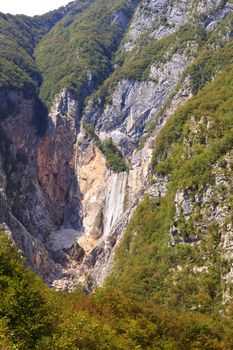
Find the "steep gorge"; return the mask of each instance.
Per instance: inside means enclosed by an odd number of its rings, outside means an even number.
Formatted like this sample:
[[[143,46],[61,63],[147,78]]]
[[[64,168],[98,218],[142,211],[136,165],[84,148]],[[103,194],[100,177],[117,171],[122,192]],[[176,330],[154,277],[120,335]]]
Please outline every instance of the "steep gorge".
[[[7,69],[2,78],[1,95],[0,218],[6,230],[10,231],[18,246],[28,258],[29,265],[50,285],[62,290],[72,289],[81,282],[91,289],[97,284],[101,286],[112,267],[116,247],[121,242],[124,232],[129,225],[120,256],[129,251],[128,262],[118,257],[119,264],[115,270],[116,278],[112,277],[113,284],[124,283],[131,261],[144,244],[135,242],[141,229],[131,228],[135,219],[134,213],[140,211],[138,204],[145,196],[151,198],[154,206],[159,205],[160,199],[173,194],[169,200],[175,204],[175,212],[167,230],[166,245],[200,243],[198,229],[190,225],[190,218],[197,216],[197,211],[201,211],[203,218],[200,224],[194,217],[202,232],[207,216],[221,217],[221,209],[207,204],[213,201],[219,186],[225,186],[229,193],[221,200],[230,201],[231,183],[221,174],[214,187],[200,188],[197,192],[187,186],[178,189],[175,195],[170,189],[171,172],[163,158],[171,153],[169,137],[164,152],[158,153],[158,171],[151,166],[154,147],[171,116],[206,85],[232,64],[232,14],[233,6],[231,1],[168,1],[162,0],[140,1],[76,1],[68,6],[48,33],[44,33],[36,46],[34,62],[32,51],[29,53],[36,75],[26,72],[21,85],[15,84],[20,81]],[[108,159],[100,146],[110,138],[121,153],[129,169],[124,172],[115,172],[108,167]],[[203,120],[192,119],[189,135],[183,141],[190,155],[199,134],[201,138],[212,125],[207,115]],[[222,246],[231,246],[232,225],[222,232]],[[225,169],[231,169],[231,149],[224,159]],[[222,215],[230,217],[232,209],[230,205]],[[196,271],[205,274],[206,266],[201,264]],[[228,299],[230,294],[229,287],[225,286],[224,298]],[[131,286],[131,290],[141,277],[139,272]],[[181,267],[176,264],[173,269],[186,269],[185,261]],[[224,277],[231,284],[231,270]],[[6,87],[6,74],[13,78]],[[46,108],[40,101],[38,95],[50,111],[45,117]],[[87,126],[92,125],[94,132],[88,132]],[[217,171],[219,158],[212,167]],[[142,216],[145,225],[150,221]]]

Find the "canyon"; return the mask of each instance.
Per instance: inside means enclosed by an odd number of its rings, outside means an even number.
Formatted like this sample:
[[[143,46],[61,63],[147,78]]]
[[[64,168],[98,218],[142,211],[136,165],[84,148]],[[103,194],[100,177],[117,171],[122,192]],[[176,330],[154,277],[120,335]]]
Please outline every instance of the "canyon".
[[[72,290],[81,285],[89,292],[102,285],[112,270],[116,249],[122,241],[125,231],[139,204],[146,196],[156,201],[166,196],[169,190],[170,174],[154,173],[152,167],[153,153],[158,135],[177,110],[196,95],[191,69],[203,64],[201,60],[207,48],[214,57],[232,41],[232,17],[233,3],[229,1],[187,1],[152,0],[112,2],[104,21],[107,30],[118,31],[118,38],[109,38],[115,42],[111,58],[106,54],[103,62],[116,58],[113,67],[98,75],[85,63],[76,69],[82,68],[82,85],[78,86],[79,78],[72,76],[73,89],[60,77],[53,95],[49,86],[55,65],[61,77],[71,73],[61,69],[62,62],[54,63],[52,56],[58,49],[56,41],[50,54],[47,46],[60,31],[65,32],[72,46],[71,26],[77,22],[84,26],[85,11],[95,12],[95,6],[109,6],[99,1],[72,2],[60,11],[56,21],[47,25],[47,31],[32,50],[42,78],[33,79],[37,85],[36,92],[11,85],[6,87],[2,83],[0,91],[0,221],[2,229],[10,235],[20,250],[27,258],[27,263],[49,286],[62,291]],[[179,244],[199,244],[200,240],[197,227],[192,235],[184,239],[177,223],[182,216],[186,222],[200,210],[203,218],[195,224],[203,231],[211,220],[222,227],[220,248],[225,259],[232,263],[232,222],[228,222],[225,231],[225,218],[230,216],[229,201],[232,194],[232,150],[224,158],[226,174],[221,166],[223,159],[217,161],[212,170],[215,178],[214,184],[193,194],[188,189],[179,189],[175,196],[175,213],[172,221],[167,244],[172,246]],[[126,165],[126,171],[114,171],[108,165],[108,160],[101,147],[109,139],[119,151]],[[188,148],[202,128],[210,128],[211,120],[198,122],[193,119],[189,139],[184,141]],[[231,268],[223,278],[227,283],[223,299],[228,300],[233,273]],[[216,65],[200,89],[212,81],[223,70]],[[78,61],[86,47],[74,45],[71,57]],[[45,89],[49,89],[50,102],[46,106]],[[50,62],[48,67],[40,60],[43,55]],[[217,196],[222,204],[212,205]],[[219,189],[219,185],[225,188],[224,195]],[[200,271],[205,272],[205,265]]]

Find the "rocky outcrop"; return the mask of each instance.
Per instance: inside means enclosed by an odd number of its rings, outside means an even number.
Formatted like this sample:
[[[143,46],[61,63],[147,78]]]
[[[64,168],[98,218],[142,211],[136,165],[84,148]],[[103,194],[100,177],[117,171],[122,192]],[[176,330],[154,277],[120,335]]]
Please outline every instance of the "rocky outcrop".
[[[35,101],[36,97],[27,98],[19,91],[10,91],[7,97],[9,101],[14,100],[14,111],[1,121],[1,185],[1,212],[1,222],[7,224],[17,245],[28,258],[28,262],[35,271],[48,283],[62,273],[62,266],[63,260],[54,259],[55,251],[51,245],[50,237],[63,227],[76,230],[76,238],[80,230],[81,222],[79,189],[75,172],[74,154],[73,150],[75,142],[74,121],[70,116],[73,107],[71,98],[63,91],[49,118],[49,127],[46,135],[40,137],[34,124],[36,116]],[[68,246],[58,248],[60,250],[70,248],[76,240],[72,240]]]
[[[193,54],[197,49],[195,44],[191,45],[188,41],[183,50],[172,55],[165,63],[159,62],[151,67],[149,80],[145,82],[141,82],[134,80],[126,80],[120,81],[111,96],[111,104],[103,105],[101,100],[89,104],[85,111],[84,122],[93,124],[101,139],[109,137],[120,147],[124,156],[132,155],[133,152],[137,147],[140,140],[146,131],[146,126],[148,121],[152,121],[157,122],[157,116],[164,104],[168,101],[170,96],[174,93],[185,69],[193,60]]]
[[[127,40],[124,46],[125,50],[129,51],[134,48],[138,40],[143,34],[147,33],[153,38],[159,40],[175,32],[183,25],[191,21],[192,22],[195,16],[200,16],[200,22],[209,30],[214,30],[219,21],[232,11],[232,4],[227,1],[223,3],[221,0],[209,1],[194,1],[184,0],[180,1],[172,0],[152,0],[148,1],[146,0],[141,3],[136,12],[127,36]],[[201,18],[204,18],[203,23]]]
[[[48,282],[49,274],[57,274],[57,270],[44,246],[43,241],[50,229],[52,223],[46,210],[46,202],[43,195],[43,192],[37,181],[37,166],[35,156],[35,151],[40,142],[40,138],[37,134],[37,131],[33,124],[35,116],[35,97],[28,98],[24,96],[22,92],[16,90],[12,90],[7,93],[7,99],[9,103],[13,100],[14,106],[13,112],[9,113],[5,118],[1,119],[0,125],[1,129],[1,181],[0,185],[1,189],[1,223],[5,222],[9,228],[17,245],[28,258],[28,261],[32,268]]]
[[[75,122],[74,117],[77,108],[76,103],[72,97],[68,92],[64,91],[58,96],[50,115],[50,119],[49,128],[38,149],[37,155],[38,171],[38,179],[41,186],[46,194],[48,204],[48,208],[53,222],[58,228],[64,225],[79,230],[81,225],[79,209],[79,187],[75,172],[75,158],[74,154],[76,138]]]
[[[233,258],[232,247],[232,236],[233,232],[232,219],[233,210],[232,205],[233,186],[232,177],[233,151],[231,151],[217,161],[212,170],[213,181],[211,185],[205,185],[200,188],[194,193],[189,189],[178,190],[175,197],[175,215],[170,230],[170,236],[169,245],[174,246],[180,244],[187,244],[193,246],[200,246],[209,240],[209,245],[214,244],[214,250],[220,257],[219,267],[221,272],[222,288],[222,299],[225,304],[231,299],[230,292],[233,281],[232,258]],[[202,258],[203,266],[200,267],[199,273],[205,272],[214,267],[213,262],[211,260],[211,255],[207,252],[205,257]]]

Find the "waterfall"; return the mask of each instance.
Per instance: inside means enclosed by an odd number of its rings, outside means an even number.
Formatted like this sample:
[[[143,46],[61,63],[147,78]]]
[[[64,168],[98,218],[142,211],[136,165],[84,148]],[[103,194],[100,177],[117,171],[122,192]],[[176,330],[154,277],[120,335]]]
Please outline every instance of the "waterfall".
[[[111,188],[109,188],[106,198],[105,208],[104,213],[104,236],[108,235],[112,228],[117,222],[120,218],[121,216],[124,212],[124,205],[128,175],[125,171],[124,173],[114,174],[112,176],[112,181]]]

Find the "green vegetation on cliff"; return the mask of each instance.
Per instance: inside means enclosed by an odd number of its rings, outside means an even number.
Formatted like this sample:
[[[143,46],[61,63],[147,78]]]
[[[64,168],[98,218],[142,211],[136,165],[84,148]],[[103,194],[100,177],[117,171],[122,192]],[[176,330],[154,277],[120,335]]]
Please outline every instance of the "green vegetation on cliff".
[[[162,39],[156,40],[145,34],[137,41],[135,48],[128,52],[123,51],[121,46],[113,58],[114,65],[117,67],[108,79],[94,92],[93,97],[101,97],[111,103],[109,97],[119,81],[126,79],[144,81],[151,80],[150,76],[151,68],[154,64],[157,68],[169,61],[174,54],[184,55],[190,58],[190,63],[194,59],[186,71],[185,74],[190,76],[192,91],[194,95],[214,79],[221,69],[221,67],[225,67],[231,63],[233,58],[232,40],[228,40],[229,33],[231,29],[233,15],[230,13],[218,26],[215,32],[206,32],[198,20],[181,26],[177,32],[173,33]]]
[[[232,21],[232,14],[225,19],[214,33],[210,33],[206,38],[201,34],[200,48],[194,61],[187,70],[193,92],[196,96],[179,109],[167,122],[156,138],[152,163],[152,182],[162,178],[165,182],[169,179],[167,193],[163,198],[145,197],[138,207],[129,224],[122,242],[117,251],[113,271],[106,284],[118,289],[127,295],[143,302],[150,300],[153,304],[166,305],[169,309],[182,310],[195,310],[207,314],[217,314],[223,306],[222,301],[226,295],[227,285],[223,281],[230,270],[230,262],[223,257],[223,232],[227,233],[233,214],[231,177],[232,179],[232,163],[225,160],[233,148],[233,116],[232,111],[233,65],[233,40],[228,38]],[[176,197],[180,192],[187,196],[193,206],[191,215],[178,215]],[[220,211],[220,197],[228,213],[223,222],[207,216]],[[203,205],[194,196],[204,195],[213,187],[215,192],[210,204]],[[216,174],[221,168],[225,184],[216,184]],[[232,287],[227,293],[232,296]],[[127,66],[127,60],[121,69]],[[148,70],[142,69],[143,75]],[[138,71],[134,69],[133,76]],[[141,66],[136,63],[136,68]]]
[[[190,75],[192,88],[192,92],[195,94],[212,81],[221,70],[231,64],[233,60],[233,50],[232,46],[233,44],[232,40],[229,40],[229,33],[231,30],[233,15],[231,12],[220,24],[215,32],[210,34],[206,43],[200,52],[195,62],[189,67],[188,72]]]
[[[85,129],[93,139],[94,140],[96,145],[106,158],[106,164],[108,168],[114,172],[118,173],[128,171],[129,169],[122,154],[115,144],[113,143],[111,139],[107,139],[103,142],[102,143],[100,139],[96,133],[93,126],[90,124],[84,124]]]
[[[228,190],[216,185],[213,170],[216,163],[225,170],[225,180],[232,178],[232,171],[223,159],[233,148],[233,116],[232,111],[233,65],[223,72],[209,85],[196,96],[177,111],[174,116],[169,119],[156,140],[152,165],[154,176],[169,176],[168,191],[164,198],[145,198],[138,207],[128,227],[124,238],[117,251],[115,265],[107,284],[124,291],[127,295],[132,296],[142,301],[149,300],[156,304],[167,305],[178,310],[193,309],[208,314],[218,312],[222,305],[222,300],[225,289],[220,276],[225,273],[225,265],[221,254],[220,235],[221,225],[214,219],[208,219],[208,212],[199,209],[200,204],[196,204],[189,219],[178,217],[176,231],[180,233],[179,240],[173,244],[168,244],[172,238],[169,233],[173,223],[176,211],[175,198],[177,191],[185,191],[191,199],[200,192],[204,193],[208,190],[208,186],[214,185],[224,199],[224,191],[228,191],[229,199],[231,195],[231,185]],[[229,201],[228,214],[228,221],[224,220],[224,231],[232,218],[233,208]],[[192,238],[194,234],[202,237],[198,244],[192,244]],[[213,202],[213,206],[219,204]],[[212,200],[218,201],[216,197]]]

